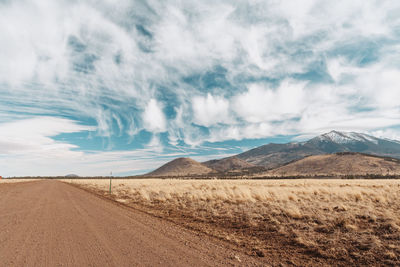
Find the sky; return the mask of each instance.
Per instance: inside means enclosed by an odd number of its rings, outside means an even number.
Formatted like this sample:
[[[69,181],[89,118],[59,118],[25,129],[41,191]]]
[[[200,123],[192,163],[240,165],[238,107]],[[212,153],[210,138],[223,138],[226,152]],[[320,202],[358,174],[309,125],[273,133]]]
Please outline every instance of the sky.
[[[176,157],[190,157],[200,161],[232,155],[260,145],[272,142],[280,143],[303,140],[332,130],[364,132],[379,137],[400,140],[400,0],[339,0],[335,1],[313,0],[235,0],[210,1],[147,0],[79,0],[0,0],[0,176],[91,175],[133,175],[147,172]]]

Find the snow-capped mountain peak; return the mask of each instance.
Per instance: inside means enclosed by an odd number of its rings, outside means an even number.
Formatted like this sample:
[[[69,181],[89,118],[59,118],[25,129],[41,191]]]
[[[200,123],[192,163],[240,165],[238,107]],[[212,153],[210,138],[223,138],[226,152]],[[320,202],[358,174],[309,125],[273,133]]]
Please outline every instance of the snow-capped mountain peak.
[[[267,144],[250,150],[237,155],[238,158],[256,165],[264,166],[268,168],[274,168],[282,165],[294,160],[302,159],[306,155],[316,155],[337,153],[344,152],[355,152],[395,158],[400,158],[400,143],[396,141],[374,137],[370,135],[362,133],[333,131],[317,136],[307,141],[299,142],[297,146],[292,143],[280,144]]]
[[[331,131],[331,132],[318,136],[318,139],[322,141],[328,141],[333,142],[339,144],[344,144],[358,142],[370,142],[376,144],[377,144],[379,139],[369,135],[360,133],[352,132],[347,132]]]

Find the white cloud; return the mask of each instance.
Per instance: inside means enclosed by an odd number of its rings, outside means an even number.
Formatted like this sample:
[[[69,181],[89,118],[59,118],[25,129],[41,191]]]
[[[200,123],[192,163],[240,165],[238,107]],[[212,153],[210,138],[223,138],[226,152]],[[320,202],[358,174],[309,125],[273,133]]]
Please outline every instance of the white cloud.
[[[205,97],[198,96],[193,98],[192,102],[193,108],[194,116],[193,120],[196,124],[208,127],[220,123],[224,123],[228,124],[231,120],[229,117],[229,101],[223,98],[224,97],[214,96],[210,94],[206,94],[208,95]]]
[[[160,153],[158,154],[162,154],[164,147],[160,139],[160,136],[156,134],[154,135],[153,135],[150,141],[146,146],[147,149],[152,149],[150,150]]]
[[[400,92],[400,88],[398,85],[400,81],[400,69],[391,65],[392,59],[388,56],[373,64],[365,66],[357,66],[357,62],[350,62],[340,57],[332,59],[328,63],[328,69],[330,74],[335,81],[336,82],[334,96],[339,97],[343,97],[343,101],[349,101],[348,98],[353,97],[358,97],[359,103],[358,107],[371,107],[381,110],[399,107]]]
[[[376,66],[372,66],[371,68],[365,68],[359,76],[356,79],[354,86],[359,86],[361,95],[367,100],[369,105],[381,109],[385,109],[397,107],[400,105],[398,99],[400,99],[400,69],[394,69],[386,68],[380,64]]]
[[[108,152],[90,151],[85,153],[72,151],[70,155],[64,154],[51,157],[43,157],[35,155],[23,154],[4,156],[0,155],[0,167],[2,176],[62,176],[73,173],[83,176],[108,176],[112,171],[114,175],[141,174],[147,170],[151,170],[160,165],[166,162],[165,158],[170,159],[176,156],[183,156],[183,154],[179,155],[174,154],[170,155],[166,154],[162,158],[157,158],[158,153],[150,150],[145,150],[141,149],[136,151],[122,151]]]
[[[165,161],[163,158],[157,159],[153,158],[160,155],[160,144],[158,139],[154,138],[149,148],[132,151],[116,151],[112,152],[92,151],[85,152],[74,150],[78,147],[65,141],[56,141],[53,137],[63,133],[75,133],[85,131],[96,131],[95,127],[81,125],[71,120],[61,118],[49,117],[37,117],[0,124],[0,165],[1,175],[6,176],[27,176],[31,175],[50,176],[54,176],[65,175],[71,173],[76,173],[80,175],[107,175],[112,171],[117,174],[126,172],[127,173],[138,172],[151,169]],[[176,154],[165,154],[164,157],[171,157],[176,156]]]
[[[162,132],[166,131],[166,121],[165,116],[159,103],[155,99],[151,99],[148,103],[144,111],[143,116],[144,128],[149,131],[152,132]]]
[[[62,133],[72,133],[84,131],[92,131],[96,128],[77,124],[77,123],[71,120],[52,117],[38,117],[34,118],[21,120],[0,124],[0,154],[6,155],[13,154],[29,154],[32,156],[42,155],[40,156],[51,157],[63,154],[70,154],[72,148],[77,148],[77,146],[62,142],[57,142],[50,137],[56,136]],[[79,154],[81,152],[75,152]]]
[[[215,128],[211,129],[211,133],[207,141],[212,142],[220,142],[226,140],[241,140],[245,138],[250,139],[262,138],[266,136],[272,136],[276,133],[273,126],[268,123],[257,123],[251,124],[246,126],[234,125],[224,128]]]
[[[262,84],[251,84],[247,92],[235,96],[233,100],[234,110],[239,116],[239,117],[248,122],[253,123],[267,122],[269,121],[290,119],[294,117],[299,116],[305,104],[305,95],[304,88],[306,84],[303,82],[292,83],[294,81],[286,80],[281,83],[279,87],[275,89],[269,88]]]
[[[291,1],[174,1],[151,2],[141,1],[62,1],[17,1],[3,2],[0,7],[0,123],[38,114],[45,114],[50,116],[82,118],[97,121],[96,134],[110,139],[127,132],[132,138],[144,128],[157,136],[162,132],[168,132],[170,144],[177,145],[181,140],[196,147],[205,141],[221,141],[229,139],[258,138],[281,134],[318,133],[329,128],[376,131],[399,124],[400,110],[399,70],[400,62],[399,51],[400,1],[319,1],[315,0]],[[33,145],[22,136],[2,136],[1,145],[3,151],[22,151],[27,148],[35,150],[43,145],[75,153],[69,143],[58,143],[51,140],[52,133],[44,132],[33,135]],[[210,86],[207,75],[217,68],[225,70],[222,80],[226,87],[217,84]],[[61,127],[57,132],[50,122],[42,126],[58,133],[69,131]],[[192,123],[207,127],[209,131],[202,131]]]
[[[389,129],[373,131],[370,134],[377,137],[382,138],[386,138],[391,140],[395,140],[400,142],[400,129],[390,129],[389,127]]]

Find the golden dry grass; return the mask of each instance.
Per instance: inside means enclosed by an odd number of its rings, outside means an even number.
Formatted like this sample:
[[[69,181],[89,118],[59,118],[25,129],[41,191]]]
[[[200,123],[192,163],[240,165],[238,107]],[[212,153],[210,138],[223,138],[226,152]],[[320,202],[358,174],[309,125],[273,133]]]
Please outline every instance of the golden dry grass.
[[[41,179],[19,179],[21,178],[15,179],[7,178],[3,178],[1,179],[0,180],[0,184],[12,183],[23,182],[37,181]]]
[[[379,264],[400,265],[400,180],[394,180],[209,180],[169,180],[153,179],[121,180],[113,180],[113,198],[128,205],[135,207],[235,243],[240,246],[249,249],[249,252],[261,256],[268,254],[278,256],[290,264],[300,265],[306,262],[316,265],[337,264],[375,265]],[[63,180],[107,196],[109,180],[69,180]]]

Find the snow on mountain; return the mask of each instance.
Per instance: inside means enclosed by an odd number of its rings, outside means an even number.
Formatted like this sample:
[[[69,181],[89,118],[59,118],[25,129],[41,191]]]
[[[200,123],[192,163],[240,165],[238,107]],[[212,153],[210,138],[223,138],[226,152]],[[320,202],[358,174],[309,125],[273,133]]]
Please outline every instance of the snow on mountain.
[[[318,136],[317,138],[322,141],[330,141],[339,144],[345,144],[357,142],[371,142],[375,144],[378,144],[379,139],[369,135],[360,133],[351,132],[347,132],[331,131],[331,132]]]
[[[400,142],[386,139],[382,139],[371,136],[367,134],[352,132],[346,132],[333,131],[320,135],[304,142],[296,143],[277,144],[271,143],[255,148],[237,155],[238,158],[251,163],[255,165],[262,166],[269,168],[274,168],[283,164],[312,155],[316,155],[329,154],[341,152],[355,152],[388,157],[400,158]]]

